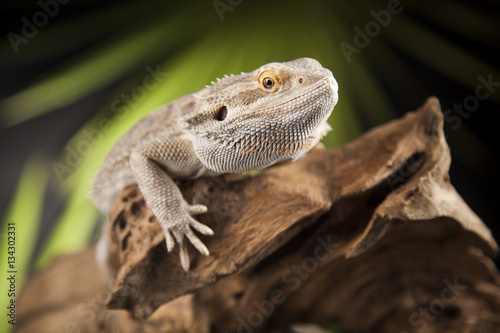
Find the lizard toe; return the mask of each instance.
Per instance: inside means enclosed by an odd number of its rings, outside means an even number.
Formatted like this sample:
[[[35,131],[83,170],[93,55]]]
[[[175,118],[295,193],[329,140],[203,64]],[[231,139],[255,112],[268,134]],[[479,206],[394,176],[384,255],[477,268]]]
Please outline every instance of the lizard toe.
[[[194,219],[190,219],[190,221],[189,223],[192,228],[202,234],[207,236],[211,236],[214,235],[214,231],[211,228],[204,224]]]
[[[208,208],[206,206],[202,205],[189,205],[187,209],[191,216],[192,215],[196,215],[201,214],[207,212]]]
[[[186,236],[197,250],[202,254],[206,256],[207,256],[210,254],[208,249],[200,239],[191,231],[191,232],[186,233]]]
[[[172,252],[174,248],[176,243],[173,236],[172,235],[170,231],[171,230],[164,230],[165,234],[167,248],[168,252]]]
[[[190,267],[190,260],[188,252],[187,246],[184,242],[181,244],[179,244],[179,248],[180,250],[179,252],[181,264],[182,267],[185,272],[188,272]]]

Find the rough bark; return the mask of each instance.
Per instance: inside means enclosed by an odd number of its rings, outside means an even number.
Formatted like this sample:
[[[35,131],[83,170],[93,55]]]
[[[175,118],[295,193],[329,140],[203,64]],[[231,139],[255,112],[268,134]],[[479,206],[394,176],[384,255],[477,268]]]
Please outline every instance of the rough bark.
[[[368,332],[494,332],[500,331],[500,276],[490,258],[498,253],[497,245],[486,227],[461,198],[450,183],[448,175],[450,156],[443,132],[443,118],[437,99],[431,97],[419,110],[368,132],[356,141],[334,150],[316,151],[296,162],[277,166],[263,172],[178,182],[188,202],[207,205],[209,210],[196,218],[216,231],[214,237],[201,237],[212,254],[205,258],[191,248],[191,272],[185,273],[180,266],[177,252],[167,253],[163,232],[136,187],[127,189],[115,204],[110,216],[110,259],[108,263],[113,277],[109,287],[96,269],[91,249],[62,258],[36,275],[27,283],[19,300],[18,332],[32,332],[31,328],[49,327],[49,333],[71,322],[83,332],[109,331],[113,329],[123,332],[230,332],[241,331],[264,332],[285,327],[294,322],[337,323],[349,330]]]

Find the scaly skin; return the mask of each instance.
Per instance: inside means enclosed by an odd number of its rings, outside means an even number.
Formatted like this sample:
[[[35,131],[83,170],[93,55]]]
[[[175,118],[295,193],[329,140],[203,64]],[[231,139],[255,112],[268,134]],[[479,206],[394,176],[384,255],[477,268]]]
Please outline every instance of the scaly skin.
[[[173,180],[256,170],[268,167],[280,161],[297,159],[317,144],[330,128],[326,122],[338,100],[338,86],[331,72],[323,67],[315,59],[301,58],[290,62],[266,64],[252,72],[223,78],[201,90],[178,99],[160,108],[141,120],[118,141],[106,158],[93,183],[92,198],[103,213],[108,214],[112,205],[126,187],[137,184],[143,195],[147,204],[156,216],[166,235],[167,248],[170,253],[178,243],[182,268],[188,272],[190,263],[186,238],[204,255],[208,255],[209,251],[196,235],[193,229],[204,235],[213,235],[213,230],[196,220],[191,216],[208,211],[204,205],[191,205],[185,201]]]

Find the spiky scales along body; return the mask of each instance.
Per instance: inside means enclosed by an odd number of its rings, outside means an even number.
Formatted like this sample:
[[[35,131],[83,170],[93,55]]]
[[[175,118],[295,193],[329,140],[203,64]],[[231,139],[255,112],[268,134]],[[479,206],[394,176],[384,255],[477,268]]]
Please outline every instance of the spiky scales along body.
[[[156,110],[141,120],[114,145],[94,179],[91,196],[102,212],[108,214],[113,204],[125,188],[137,184],[143,195],[147,204],[156,216],[166,235],[167,248],[170,252],[178,243],[182,267],[187,271],[190,263],[185,237],[204,255],[208,255],[209,251],[192,230],[211,236],[214,232],[191,216],[207,211],[204,205],[190,205],[184,199],[174,180],[263,169],[280,161],[297,159],[317,144],[330,128],[327,121],[338,99],[338,86],[331,72],[323,67],[314,59],[302,58],[288,62],[267,64],[251,72],[228,76],[199,91],[180,98]]]

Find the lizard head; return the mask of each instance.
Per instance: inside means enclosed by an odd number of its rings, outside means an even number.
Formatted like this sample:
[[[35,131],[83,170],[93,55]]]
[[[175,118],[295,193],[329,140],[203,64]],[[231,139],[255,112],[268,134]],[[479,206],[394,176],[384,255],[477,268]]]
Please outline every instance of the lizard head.
[[[288,62],[267,64],[251,72],[228,76],[195,93],[195,100],[194,112],[182,119],[180,124],[192,134],[194,148],[197,156],[208,169],[221,173],[241,172],[265,168],[279,161],[298,158],[318,143],[330,128],[326,122],[338,100],[338,85],[331,72],[321,66],[319,62],[310,58],[301,58]]]

